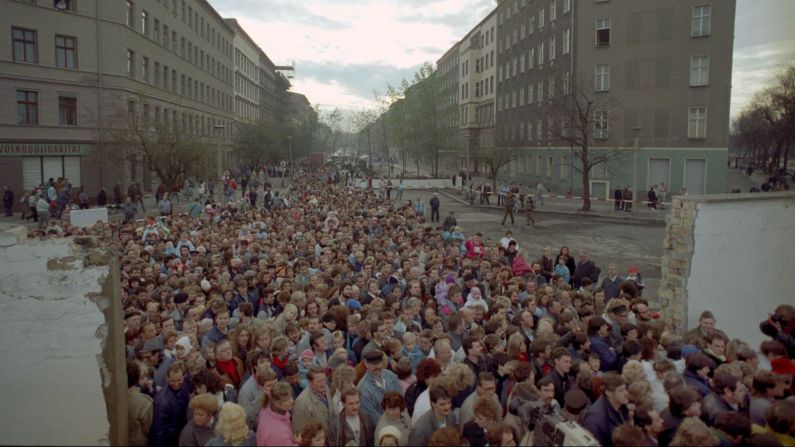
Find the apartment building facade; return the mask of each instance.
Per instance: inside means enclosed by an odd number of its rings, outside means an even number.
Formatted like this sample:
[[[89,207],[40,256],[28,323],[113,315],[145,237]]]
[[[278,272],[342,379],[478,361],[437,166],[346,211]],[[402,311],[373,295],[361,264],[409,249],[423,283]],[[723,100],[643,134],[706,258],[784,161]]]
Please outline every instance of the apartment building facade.
[[[592,101],[590,143],[595,156],[607,160],[591,170],[590,190],[595,198],[610,198],[613,190],[629,186],[642,197],[651,186],[665,183],[668,192],[709,193],[726,192],[726,181],[735,1],[713,2],[694,0],[637,0],[630,2],[603,0],[502,0],[497,7],[498,36],[497,77],[497,146],[515,148],[519,156],[504,173],[507,178],[533,185],[542,182],[555,192],[581,192],[580,163],[570,145],[559,138],[572,130],[569,123],[576,108],[572,101]]]
[[[453,149],[463,147],[463,139],[459,131],[460,120],[459,103],[459,47],[460,43],[456,43],[453,47],[446,52],[437,62],[434,75],[438,83],[437,101],[436,106],[439,113],[439,126],[446,130],[445,134],[449,135],[440,158],[443,169],[456,171],[461,168],[465,160],[459,150]]]
[[[103,186],[110,192],[117,182],[123,187],[132,182],[141,182],[145,190],[156,186],[158,181],[139,160],[123,160],[108,139],[108,129],[124,125],[126,117],[136,114],[154,127],[154,123],[176,127],[199,138],[211,145],[219,176],[230,164],[235,121],[253,122],[264,114],[280,115],[278,88],[289,88],[289,83],[280,82],[272,63],[263,67],[268,58],[239,27],[230,26],[205,0],[147,0],[107,1],[0,0],[5,13],[0,20],[0,65],[0,98],[6,99],[0,113],[0,177],[19,194],[50,178],[67,177],[74,187],[84,186],[92,198]]]
[[[459,56],[459,126],[466,153],[464,162],[467,170],[472,169],[477,170],[477,158],[471,153],[478,148],[492,146],[495,141],[494,126],[495,122],[496,58],[497,23],[496,22],[496,8],[468,33],[458,44]]]

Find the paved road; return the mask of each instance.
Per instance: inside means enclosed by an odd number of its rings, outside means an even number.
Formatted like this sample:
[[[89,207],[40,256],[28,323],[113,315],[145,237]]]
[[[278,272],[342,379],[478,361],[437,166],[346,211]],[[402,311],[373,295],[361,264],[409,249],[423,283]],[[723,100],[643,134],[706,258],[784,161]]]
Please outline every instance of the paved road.
[[[501,226],[503,212],[498,210],[475,208],[460,204],[440,195],[442,222],[450,209],[454,210],[459,224],[467,236],[479,231],[483,233],[484,237],[496,241],[502,238],[506,230],[511,229],[521,249],[529,259],[535,259],[541,256],[544,247],[553,247],[553,253],[557,253],[560,246],[567,244],[575,255],[580,250],[586,250],[605,273],[609,262],[618,264],[620,272],[625,273],[630,265],[637,265],[646,283],[645,296],[656,301],[658,287],[661,274],[660,267],[663,250],[662,245],[665,227],[661,224],[618,223],[596,218],[539,213],[533,213],[536,223],[535,227],[527,226],[523,215],[515,220],[517,224]],[[404,199],[413,199],[419,194],[426,203],[433,193],[427,191],[404,191]]]

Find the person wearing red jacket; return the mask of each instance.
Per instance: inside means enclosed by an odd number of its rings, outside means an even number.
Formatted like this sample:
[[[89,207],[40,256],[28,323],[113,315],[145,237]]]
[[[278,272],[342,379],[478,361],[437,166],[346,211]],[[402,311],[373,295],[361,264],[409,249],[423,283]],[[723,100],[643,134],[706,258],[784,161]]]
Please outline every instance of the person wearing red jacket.
[[[465,241],[466,258],[470,259],[481,258],[485,255],[485,247],[482,240],[482,235],[479,231],[471,238]]]

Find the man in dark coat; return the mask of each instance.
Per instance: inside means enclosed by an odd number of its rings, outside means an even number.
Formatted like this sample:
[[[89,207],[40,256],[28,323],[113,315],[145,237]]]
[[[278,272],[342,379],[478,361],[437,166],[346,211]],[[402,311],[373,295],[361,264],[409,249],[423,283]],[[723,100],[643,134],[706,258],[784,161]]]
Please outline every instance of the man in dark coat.
[[[613,447],[612,432],[619,426],[629,421],[628,398],[628,392],[623,379],[616,373],[606,373],[601,380],[604,393],[586,412],[583,419],[583,427],[590,431],[603,447]]]
[[[586,277],[590,278],[594,284],[598,282],[599,270],[594,262],[588,258],[587,254],[580,252],[580,261],[577,265],[572,279],[574,288],[575,290],[580,288],[582,279]]]
[[[5,187],[4,185],[3,204],[6,218],[12,216],[13,212],[12,212],[14,200],[14,194],[12,190],[6,185]]]
[[[172,446],[178,444],[180,432],[187,422],[187,409],[191,394],[190,383],[184,380],[184,368],[181,363],[174,363],[168,369],[167,374],[168,384],[156,394],[154,401],[154,412],[150,443],[151,446]]]
[[[431,222],[437,222],[438,224],[440,218],[439,213],[440,201],[437,193],[433,193],[433,197],[430,199],[429,204],[431,208]]]
[[[97,204],[97,206],[102,207],[106,207],[108,203],[107,193],[104,187],[102,187],[96,198]]]

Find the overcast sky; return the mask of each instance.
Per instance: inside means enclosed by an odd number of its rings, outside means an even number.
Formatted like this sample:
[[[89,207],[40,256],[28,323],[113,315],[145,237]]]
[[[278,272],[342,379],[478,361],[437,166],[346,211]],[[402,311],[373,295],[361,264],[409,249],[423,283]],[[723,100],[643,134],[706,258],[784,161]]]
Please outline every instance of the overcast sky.
[[[422,62],[436,60],[496,6],[492,0],[209,0],[223,17],[234,17],[276,64],[295,64],[296,69],[293,90],[306,95],[312,104],[320,104],[322,108],[358,109],[373,105],[373,88],[383,92],[387,84],[399,85],[401,78],[410,78]],[[737,0],[732,99],[733,117],[775,73],[788,63],[795,61],[795,26],[791,23],[795,13],[795,0]]]

